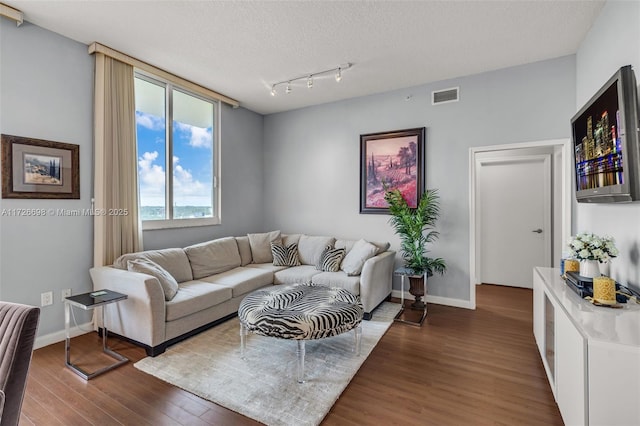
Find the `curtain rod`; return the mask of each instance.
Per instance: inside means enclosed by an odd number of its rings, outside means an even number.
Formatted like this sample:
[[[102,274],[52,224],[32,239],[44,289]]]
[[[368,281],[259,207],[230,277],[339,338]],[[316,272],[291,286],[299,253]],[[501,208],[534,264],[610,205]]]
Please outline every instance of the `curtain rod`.
[[[88,54],[100,53],[130,65],[134,67],[154,74],[171,82],[198,93],[215,99],[230,105],[235,108],[239,107],[239,101],[236,100],[175,75],[154,66],[96,42],[89,45],[88,50]]]
[[[21,11],[7,5],[3,3],[0,3],[0,15],[10,19],[16,22],[19,27],[23,22],[23,14]]]

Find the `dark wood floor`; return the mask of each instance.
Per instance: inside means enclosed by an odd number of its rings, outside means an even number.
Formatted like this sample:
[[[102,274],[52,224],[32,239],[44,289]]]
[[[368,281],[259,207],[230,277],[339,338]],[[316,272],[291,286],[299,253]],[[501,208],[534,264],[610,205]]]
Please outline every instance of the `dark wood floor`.
[[[524,289],[484,285],[477,289],[477,307],[475,311],[429,304],[428,318],[422,328],[394,323],[366,361],[324,420],[324,425],[561,425],[562,421],[548,384],[532,333],[532,291]],[[254,421],[138,371],[131,363],[86,382],[64,367],[64,345],[60,343],[34,351],[20,425],[143,425],[254,425]],[[72,339],[73,359],[88,369],[99,366],[91,362],[93,357],[81,357],[83,352],[95,353],[101,342],[95,333]],[[134,361],[144,358],[144,350],[114,339],[110,345]]]

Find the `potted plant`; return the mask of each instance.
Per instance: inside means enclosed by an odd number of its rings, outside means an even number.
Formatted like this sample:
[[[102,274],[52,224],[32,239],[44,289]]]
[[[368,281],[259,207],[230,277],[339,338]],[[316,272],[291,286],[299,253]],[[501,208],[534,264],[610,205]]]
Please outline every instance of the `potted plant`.
[[[409,268],[412,273],[409,277],[410,285],[410,293],[415,297],[415,301],[411,306],[418,309],[423,309],[425,305],[421,299],[424,295],[424,274],[428,277],[436,273],[443,274],[446,269],[445,261],[440,258],[431,258],[427,256],[427,244],[433,242],[439,237],[439,233],[435,230],[435,223],[440,214],[439,199],[436,189],[427,190],[422,196],[416,208],[411,208],[402,194],[398,189],[385,189],[385,199],[388,204],[391,217],[389,221],[401,240],[401,254],[405,262],[405,267]]]
[[[592,278],[601,274],[608,275],[608,265],[611,259],[617,257],[619,252],[615,245],[613,237],[607,236],[601,237],[592,233],[581,233],[573,237],[569,244],[570,253],[572,257],[580,261],[580,275],[586,277]]]

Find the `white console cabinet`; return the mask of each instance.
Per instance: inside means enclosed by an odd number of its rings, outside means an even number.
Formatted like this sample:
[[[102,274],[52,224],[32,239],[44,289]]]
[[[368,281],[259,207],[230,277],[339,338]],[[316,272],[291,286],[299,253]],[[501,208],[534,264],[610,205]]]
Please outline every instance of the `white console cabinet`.
[[[583,300],[571,290],[560,276],[559,269],[537,267],[533,271],[534,313],[533,329],[536,342],[555,398],[560,410],[565,425],[620,426],[640,425],[640,320],[640,305],[627,304],[622,310],[595,306]]]

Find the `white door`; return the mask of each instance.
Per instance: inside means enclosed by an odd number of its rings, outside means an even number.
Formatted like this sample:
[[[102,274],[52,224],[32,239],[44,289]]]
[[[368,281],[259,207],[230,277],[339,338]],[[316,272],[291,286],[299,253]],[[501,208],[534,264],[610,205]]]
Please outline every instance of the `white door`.
[[[551,244],[552,240],[551,217],[551,158],[549,154],[499,157],[486,157],[477,159],[477,206],[478,240],[477,255],[479,268],[478,276],[483,283],[532,288],[532,269],[536,266],[551,266]]]

